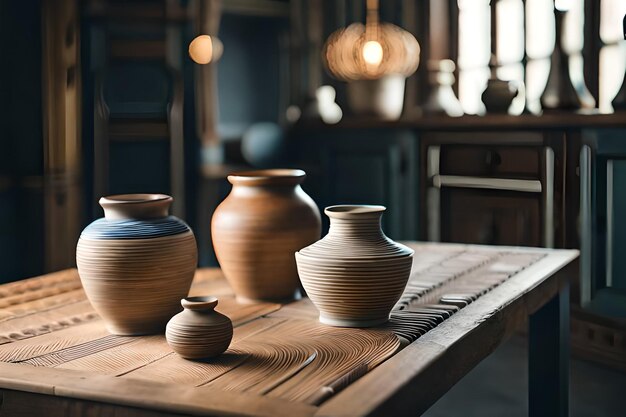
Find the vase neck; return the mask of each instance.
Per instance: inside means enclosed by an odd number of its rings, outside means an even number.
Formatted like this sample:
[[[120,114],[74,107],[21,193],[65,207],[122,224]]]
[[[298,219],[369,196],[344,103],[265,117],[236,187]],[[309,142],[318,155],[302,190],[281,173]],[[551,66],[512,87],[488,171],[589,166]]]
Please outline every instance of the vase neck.
[[[181,300],[181,304],[184,309],[193,311],[198,312],[203,312],[205,313],[214,311],[214,310],[218,303],[218,298],[211,296],[198,296],[194,297],[188,297]]]
[[[343,238],[354,238],[374,240],[382,239],[386,238],[381,228],[381,218],[385,208],[381,206],[333,206],[326,208],[325,213],[330,217],[330,223],[329,236],[340,236]]]
[[[292,195],[302,188],[296,184],[286,184],[272,185],[268,184],[260,185],[237,184],[232,186],[231,194],[240,197],[257,197],[260,195],[268,194],[280,196],[281,195]]]
[[[380,218],[378,219],[367,219],[366,221],[359,219],[331,219],[330,223],[329,234],[331,236],[340,236],[343,238],[354,238],[374,240],[384,239],[385,237],[384,233],[382,232]]]
[[[270,169],[266,170],[249,171],[231,174],[227,178],[230,183],[234,186],[245,186],[256,187],[261,186],[272,187],[281,186],[289,188],[301,184],[307,175],[302,170],[292,169]]]
[[[173,200],[171,196],[160,194],[126,194],[122,195],[118,195],[103,197],[98,202],[103,208],[106,219],[111,220],[136,219],[143,220],[163,218],[168,216],[170,206]]]

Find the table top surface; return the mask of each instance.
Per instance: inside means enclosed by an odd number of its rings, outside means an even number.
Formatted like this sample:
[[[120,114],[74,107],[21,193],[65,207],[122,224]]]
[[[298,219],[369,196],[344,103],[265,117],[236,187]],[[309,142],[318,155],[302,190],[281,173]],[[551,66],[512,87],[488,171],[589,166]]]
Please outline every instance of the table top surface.
[[[239,304],[219,269],[198,269],[190,295],[216,295],[220,300],[217,310],[231,317],[236,329],[229,351],[217,358],[199,363],[182,359],[169,348],[163,335],[128,337],[110,335],[84,295],[76,269],[72,269],[0,286],[0,388],[193,415],[347,416],[412,414],[425,410],[482,359],[488,355],[534,312],[554,296],[569,278],[566,267],[579,255],[576,250],[561,250],[409,243],[416,251],[409,285],[386,326],[373,329],[349,329],[324,326],[317,321],[317,311],[307,298],[284,305],[271,303]]]

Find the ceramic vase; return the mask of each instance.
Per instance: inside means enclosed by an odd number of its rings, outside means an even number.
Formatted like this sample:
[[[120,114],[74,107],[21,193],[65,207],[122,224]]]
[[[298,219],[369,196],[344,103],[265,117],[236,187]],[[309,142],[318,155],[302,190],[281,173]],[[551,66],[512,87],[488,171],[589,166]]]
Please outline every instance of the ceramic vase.
[[[166,339],[171,348],[182,357],[188,359],[203,359],[216,356],[227,350],[233,337],[233,326],[231,320],[226,316],[214,310],[218,303],[218,299],[214,297],[189,297],[181,300],[181,304],[184,310],[176,315],[166,324]]]
[[[413,250],[390,239],[383,233],[380,222],[385,207],[377,206],[339,205],[326,208],[325,212],[330,219],[330,231],[324,238],[296,253],[298,271],[304,287],[309,297],[320,313],[319,319],[323,323],[334,326],[349,327],[367,327],[379,325],[386,322],[392,309],[401,296],[407,283],[412,266]]]
[[[237,173],[228,176],[228,180],[233,186],[230,193],[214,212],[211,225],[211,234],[216,255],[223,272],[234,291],[239,301],[270,300],[281,300],[292,299],[299,289],[299,281],[293,254],[298,250],[316,241],[321,235],[321,221],[319,211],[313,200],[299,187],[305,178],[304,170],[273,169]]]
[[[562,43],[564,35],[564,21],[566,12],[555,9],[555,32],[556,36],[555,45],[551,57],[550,70],[544,91],[541,96],[540,100],[544,112],[558,111],[576,111],[585,107],[578,94],[570,76],[569,65],[569,56],[563,48]]]
[[[133,335],[150,334],[162,332],[168,320],[180,310],[180,299],[187,295],[193,278],[197,262],[197,250],[194,234],[184,222],[173,216],[168,216],[169,207],[173,200],[170,196],[159,194],[127,194],[101,198],[99,202],[106,216],[95,221],[84,229],[78,242],[76,260],[82,284],[88,298],[96,311],[103,319],[108,330],[116,335]]]
[[[513,100],[518,95],[518,87],[510,81],[509,81],[492,78],[487,81],[487,86],[481,97],[486,109],[488,113],[501,113],[506,114]]]
[[[403,110],[405,86],[405,77],[400,74],[391,74],[378,79],[370,80],[358,80],[347,82],[347,97],[349,106],[353,113],[360,116],[372,116],[386,120],[396,120],[400,118]]]

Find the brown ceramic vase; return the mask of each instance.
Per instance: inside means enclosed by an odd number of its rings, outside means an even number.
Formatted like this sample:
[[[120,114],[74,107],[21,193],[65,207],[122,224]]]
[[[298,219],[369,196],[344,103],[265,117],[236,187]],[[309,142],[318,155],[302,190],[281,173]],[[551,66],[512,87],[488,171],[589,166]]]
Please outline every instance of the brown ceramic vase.
[[[180,300],[184,310],[175,316],[166,324],[166,339],[171,348],[182,357],[188,359],[203,359],[216,356],[227,350],[233,337],[233,326],[231,320],[226,316],[214,310],[218,303],[218,299],[214,297],[190,297]]]
[[[299,281],[294,256],[295,252],[319,239],[321,231],[321,220],[319,211],[313,200],[299,187],[305,178],[305,171],[286,169],[272,169],[238,173],[228,176],[228,180],[233,186],[230,193],[214,212],[211,227],[212,240],[217,258],[226,277],[240,301],[269,300],[281,300],[292,299],[299,289]]]
[[[81,281],[87,296],[94,308],[103,319],[107,328],[111,333],[121,335],[138,335],[162,332],[168,320],[180,310],[180,299],[187,295],[195,272],[197,261],[197,250],[194,234],[184,222],[173,216],[168,216],[168,209],[173,200],[170,196],[159,194],[127,194],[100,198],[100,204],[104,209],[105,217],[95,221],[83,230],[77,246],[76,260]]]

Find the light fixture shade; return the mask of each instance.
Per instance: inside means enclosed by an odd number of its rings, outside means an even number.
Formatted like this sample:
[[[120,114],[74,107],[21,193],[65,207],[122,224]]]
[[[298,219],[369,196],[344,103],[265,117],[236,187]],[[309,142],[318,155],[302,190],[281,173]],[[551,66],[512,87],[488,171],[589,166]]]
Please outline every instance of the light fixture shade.
[[[395,25],[387,23],[379,23],[369,26],[359,23],[353,23],[347,27],[338,30],[331,34],[324,45],[322,60],[327,70],[333,77],[345,81],[377,79],[387,75],[398,74],[408,77],[417,70],[419,63],[420,47],[418,42],[412,34]]]

